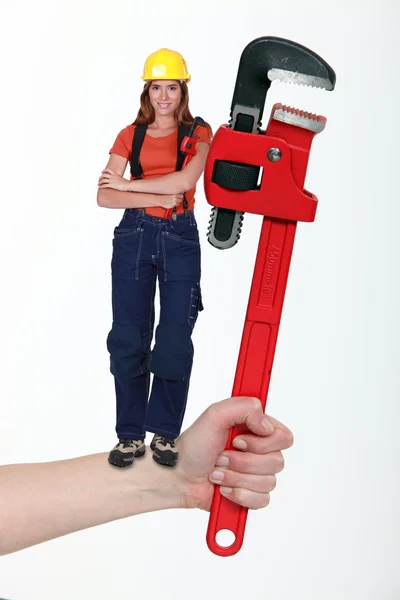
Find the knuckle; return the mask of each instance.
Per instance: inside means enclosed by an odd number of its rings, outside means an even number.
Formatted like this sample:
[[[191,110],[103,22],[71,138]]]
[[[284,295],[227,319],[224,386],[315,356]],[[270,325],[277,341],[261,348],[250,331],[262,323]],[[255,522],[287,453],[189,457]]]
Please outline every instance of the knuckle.
[[[217,418],[220,412],[220,408],[218,403],[215,403],[208,406],[205,412],[205,415],[208,415],[209,418],[213,420]]]
[[[269,505],[270,501],[270,497],[269,493],[258,493],[258,494],[254,496],[249,504],[249,508],[253,509],[254,510],[259,510],[265,508]]]
[[[239,488],[241,475],[238,473],[234,471],[230,470],[225,470],[225,476],[224,481],[226,486],[227,485],[234,488]]]
[[[235,488],[233,492],[234,500],[237,503],[243,506],[247,506],[245,495],[246,497],[245,490],[242,488]]]
[[[245,472],[250,473],[252,470],[254,459],[252,454],[248,452],[244,452],[246,453],[237,453],[237,456],[235,456],[240,466],[241,471],[247,473]]]
[[[234,397],[236,401],[240,404],[244,411],[249,411],[253,412],[255,409],[260,408],[261,404],[259,399],[255,397],[251,396],[246,396],[242,395],[244,396],[236,396]]]
[[[292,447],[294,443],[294,437],[293,433],[289,430],[286,430],[284,433],[284,437],[285,447],[288,448]]]
[[[284,468],[285,464],[285,460],[283,455],[282,452],[279,452],[277,458],[277,465],[278,471],[276,472],[281,472]]]
[[[271,451],[271,443],[269,437],[262,437],[264,438],[259,438],[257,441],[259,445],[259,451],[260,453],[268,456],[269,458]]]
[[[277,483],[277,479],[275,475],[273,475],[268,477],[268,490],[266,491],[270,492],[273,491],[276,487]]]
[[[279,451],[272,454],[274,455],[270,457],[273,458],[273,465],[274,473],[277,473],[282,471],[284,467],[284,458],[282,452]]]
[[[262,505],[261,504],[260,508],[265,508],[269,505],[270,501],[270,494],[268,493],[264,495]]]

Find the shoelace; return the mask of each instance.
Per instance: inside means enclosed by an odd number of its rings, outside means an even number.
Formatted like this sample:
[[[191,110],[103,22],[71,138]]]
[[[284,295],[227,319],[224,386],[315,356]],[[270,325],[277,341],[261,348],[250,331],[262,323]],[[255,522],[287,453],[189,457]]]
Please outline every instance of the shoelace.
[[[160,436],[160,437],[158,440],[158,442],[162,445],[166,447],[169,444],[171,447],[171,449],[175,448],[175,445],[174,440],[172,440],[164,436]]]
[[[123,448],[138,448],[140,444],[140,442],[132,440],[126,439],[128,440],[121,440],[119,441],[123,443]]]

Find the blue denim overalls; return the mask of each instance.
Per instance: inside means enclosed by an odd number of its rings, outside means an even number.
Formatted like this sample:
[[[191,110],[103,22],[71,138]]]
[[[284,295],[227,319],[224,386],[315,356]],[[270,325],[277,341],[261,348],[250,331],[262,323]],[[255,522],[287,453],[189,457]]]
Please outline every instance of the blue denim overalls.
[[[107,339],[111,369],[115,382],[117,411],[116,432],[119,438],[144,439],[146,431],[175,438],[179,436],[185,411],[194,352],[191,336],[199,311],[203,310],[200,285],[201,271],[201,253],[197,225],[193,211],[186,210],[174,219],[164,219],[148,215],[143,209],[127,209],[121,221],[114,231],[112,263],[112,294],[113,324]],[[154,324],[154,301],[157,277],[159,282],[160,304],[160,319],[155,334],[155,344],[151,352]],[[150,372],[154,375],[150,393]]]

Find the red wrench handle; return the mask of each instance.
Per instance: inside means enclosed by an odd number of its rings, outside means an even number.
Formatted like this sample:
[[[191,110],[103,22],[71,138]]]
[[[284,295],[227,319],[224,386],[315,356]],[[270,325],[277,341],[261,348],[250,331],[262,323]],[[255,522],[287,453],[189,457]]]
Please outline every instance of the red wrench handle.
[[[275,166],[281,165],[282,171],[274,169],[272,165],[265,164],[263,195],[258,202],[262,202],[265,211],[261,231],[233,387],[232,396],[250,396],[259,398],[265,411],[270,380],[297,225],[298,220],[313,220],[318,199],[310,194],[302,196],[311,144],[316,131],[312,128],[303,128],[274,119],[273,114],[283,105],[274,105],[264,140],[267,147],[276,146],[283,148],[282,140],[287,144],[283,157]],[[243,543],[248,509],[241,506],[220,495],[219,485],[215,486],[206,539],[210,551],[221,556],[231,556],[239,551]],[[262,164],[257,161],[258,146],[262,141],[262,137],[234,132],[248,144],[245,152],[249,155],[254,152],[254,164]],[[235,536],[235,541],[227,548],[217,543],[216,536],[221,529],[229,529]],[[225,449],[239,451],[232,447],[232,439],[248,429],[244,426],[232,428]],[[236,206],[236,210],[246,210],[246,196],[243,194],[243,206]],[[311,116],[318,120],[327,121],[324,117]],[[227,152],[232,152],[233,144],[227,146]],[[237,201],[236,191],[231,201]],[[255,205],[255,214],[259,212]]]
[[[297,223],[264,217],[262,227],[250,294],[233,387],[232,396],[250,396],[259,398],[265,410],[280,321],[288,276]],[[248,509],[231,501],[220,494],[219,486],[216,485],[213,498],[206,539],[210,550],[219,556],[229,556],[238,552],[242,546]],[[236,539],[231,546],[223,547],[217,543],[216,536],[218,532],[226,529],[234,533]],[[248,430],[244,425],[231,429],[227,443],[226,450],[234,449],[231,442],[239,434]]]

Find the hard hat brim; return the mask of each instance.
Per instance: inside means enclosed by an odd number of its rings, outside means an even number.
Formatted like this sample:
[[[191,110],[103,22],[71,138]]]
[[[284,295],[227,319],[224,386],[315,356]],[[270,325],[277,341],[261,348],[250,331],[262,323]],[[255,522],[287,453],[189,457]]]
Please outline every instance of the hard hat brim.
[[[141,79],[146,82],[150,81],[159,80],[174,80],[183,82],[184,80],[187,84],[191,79],[191,77],[190,75],[185,78],[173,79],[175,78],[167,77],[162,77],[146,78],[143,76],[141,76]]]

